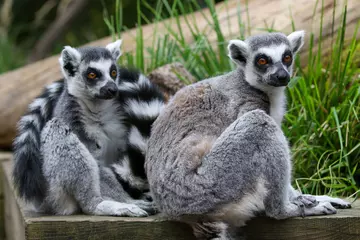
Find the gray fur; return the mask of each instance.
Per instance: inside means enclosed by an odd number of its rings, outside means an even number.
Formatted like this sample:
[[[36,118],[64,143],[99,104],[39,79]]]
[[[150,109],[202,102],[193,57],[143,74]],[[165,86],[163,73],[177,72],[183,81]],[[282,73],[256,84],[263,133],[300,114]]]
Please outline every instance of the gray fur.
[[[41,152],[43,160],[42,171],[48,187],[45,198],[38,210],[60,215],[66,215],[81,212],[98,215],[135,216],[144,216],[155,212],[153,202],[139,199],[133,199],[123,187],[122,183],[128,183],[127,189],[132,187],[141,192],[147,188],[147,184],[139,185],[142,179],[137,181],[138,177],[134,176],[129,165],[123,166],[123,162],[129,160],[126,154],[128,141],[128,127],[124,121],[126,112],[117,96],[119,92],[118,85],[123,84],[118,82],[119,72],[116,61],[120,55],[120,47],[121,41],[117,41],[104,48],[84,48],[76,49],[69,47],[65,47],[59,60],[65,79],[65,87],[58,100],[53,112],[53,118],[47,122],[41,133]],[[112,170],[112,166],[121,166],[124,172],[120,177]],[[96,72],[96,78],[88,79],[88,72]],[[143,85],[150,88],[148,79],[142,78]],[[113,70],[117,72],[116,76],[110,75]]]
[[[243,226],[245,222],[259,212],[264,212],[268,216],[278,219],[300,216],[334,214],[337,210],[327,201],[316,203],[312,197],[302,196],[291,187],[291,163],[288,143],[280,127],[284,112],[285,98],[283,85],[279,87],[268,82],[269,74],[278,71],[278,68],[285,69],[290,76],[293,64],[285,66],[282,61],[283,51],[292,51],[293,58],[296,52],[287,37],[279,32],[249,38],[245,41],[234,40],[229,43],[230,57],[242,55],[240,59],[233,59],[240,67],[225,75],[208,79],[181,89],[172,99],[154,123],[149,143],[145,164],[151,192],[160,210],[168,216],[181,219],[193,216],[207,222],[223,221],[233,226]],[[262,51],[274,59],[273,63],[280,63],[275,67],[271,63],[263,73],[254,67],[254,58],[258,51]],[[303,33],[294,35],[303,39]]]
[[[45,209],[50,209],[54,214],[65,215],[76,213],[80,210],[87,214],[106,215],[133,216],[145,216],[149,214],[144,210],[151,210],[153,206],[150,202],[132,199],[121,187],[117,182],[116,178],[112,171],[99,163],[88,149],[62,120],[58,118],[54,118],[47,123],[42,134],[42,149],[44,160],[43,168],[45,177],[49,182],[49,193],[42,206]]]
[[[254,52],[263,47],[268,47],[272,45],[279,45],[284,43],[288,45],[290,45],[290,43],[287,37],[282,33],[269,33],[271,34],[266,33],[268,34],[255,35],[248,38],[246,40],[247,43],[252,52]]]

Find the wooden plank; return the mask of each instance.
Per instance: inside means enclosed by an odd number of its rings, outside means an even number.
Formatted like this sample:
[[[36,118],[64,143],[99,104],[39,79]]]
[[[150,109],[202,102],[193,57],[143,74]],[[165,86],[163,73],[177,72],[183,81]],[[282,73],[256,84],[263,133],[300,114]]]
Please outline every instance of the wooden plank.
[[[276,30],[288,33],[292,32],[291,16],[297,28],[317,33],[320,25],[321,7],[321,2],[305,0],[250,0],[248,6],[249,22],[247,18],[246,0],[229,0],[227,4],[221,3],[215,5],[221,27],[226,40],[229,40],[239,35],[240,31],[238,21],[238,6],[241,10],[241,21],[251,28],[251,34],[255,34],[263,31],[267,24]],[[0,75],[0,86],[2,86],[0,93],[0,132],[0,147],[9,147],[16,132],[16,123],[24,112],[29,103],[37,96],[45,85],[62,77],[58,63],[59,54],[7,73]],[[214,45],[218,44],[216,34],[204,16],[209,18],[210,14],[208,8],[190,15],[180,17],[180,26],[186,42],[191,44],[194,40],[190,30],[197,32],[194,26],[195,20],[199,32],[207,36],[210,42]],[[324,57],[331,51],[332,31],[336,32],[340,26],[342,9],[346,0],[336,0],[335,15],[336,23],[332,29],[333,0],[324,0],[323,35],[323,48],[322,53]],[[150,47],[153,38],[160,38],[169,32],[166,30],[170,27],[175,33],[179,32],[176,19],[168,19],[156,25],[152,24],[143,27],[144,47]],[[360,0],[347,0],[348,11],[347,16],[347,29],[345,39],[351,38],[360,18],[358,11],[360,4]],[[134,39],[137,29],[132,29],[122,34],[124,52],[133,52],[137,48]],[[87,44],[91,46],[104,46],[112,40],[108,37]],[[315,33],[314,41],[315,45],[321,37]],[[305,63],[307,58],[306,52],[300,55]],[[307,40],[304,49],[305,51],[310,42]],[[189,21],[189,27],[186,23],[185,19]],[[306,34],[309,40],[310,34]],[[153,34],[156,29],[156,35]],[[291,9],[292,17],[289,10]]]
[[[3,184],[1,184],[1,183],[3,179],[3,172],[1,163],[4,161],[10,160],[11,156],[11,153],[9,152],[0,152],[0,240],[4,240],[5,238],[5,221],[4,202],[4,195]]]
[[[24,216],[21,211],[19,207],[18,202],[14,194],[14,190],[13,188],[11,175],[12,165],[12,161],[4,161],[2,164],[2,168],[4,173],[3,177],[4,197],[5,219],[5,234],[7,239],[12,240],[25,240],[25,233],[24,229],[25,225],[24,220]]]
[[[172,222],[146,221],[139,219],[133,219],[130,221],[122,221],[118,219],[114,220],[108,220],[103,217],[95,217],[91,220],[80,216],[78,221],[74,221],[75,217],[62,220],[55,218],[53,222],[47,217],[42,221],[38,219],[31,220],[31,222],[27,222],[28,226],[27,231],[27,239],[45,239],[43,240],[52,239],[74,239],[117,239],[148,240],[154,239],[183,240],[188,240],[195,239],[192,235],[189,227],[181,223]]]
[[[15,240],[35,240],[72,239],[121,239],[144,240],[150,239],[179,240],[189,240],[194,239],[190,227],[182,223],[166,221],[160,219],[156,217],[136,218],[76,215],[78,216],[42,216],[33,212],[25,207],[14,195],[14,190],[11,181],[11,175],[12,163],[9,161],[3,163],[5,179],[4,184],[5,184],[6,228],[6,235],[8,239]]]
[[[250,221],[246,229],[247,240],[250,240],[297,240],[360,240],[360,201],[357,201],[352,205],[353,209],[347,209],[339,210],[336,215],[321,216],[301,218],[296,218],[285,220],[280,220],[278,221],[267,218],[258,218]]]
[[[5,184],[6,224],[8,239],[20,240],[51,239],[129,239],[136,240],[165,239],[174,240],[183,239],[189,240],[194,239],[190,227],[182,223],[166,221],[156,216],[144,218],[132,218],[89,216],[84,215],[66,216],[42,216],[25,209],[14,196],[10,178],[12,163],[10,162],[3,163],[5,175]],[[248,240],[313,240],[317,239],[326,240],[356,240],[360,239],[360,200],[353,204],[353,209],[338,210],[338,214],[334,215],[300,218],[295,218],[279,221],[267,218],[257,218],[250,221],[245,228],[245,233]]]

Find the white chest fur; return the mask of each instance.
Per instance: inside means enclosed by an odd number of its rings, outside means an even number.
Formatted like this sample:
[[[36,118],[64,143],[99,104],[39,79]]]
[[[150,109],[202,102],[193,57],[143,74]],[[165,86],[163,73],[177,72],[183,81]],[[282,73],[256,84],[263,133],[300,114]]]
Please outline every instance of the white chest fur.
[[[270,102],[270,116],[274,118],[275,122],[281,127],[281,123],[285,113],[285,109],[286,99],[284,89],[286,87],[278,87],[268,94]]]
[[[96,141],[96,146],[92,153],[97,160],[105,163],[110,164],[118,160],[121,152],[124,148],[126,143],[125,140],[126,129],[122,122],[122,114],[118,110],[118,105],[112,100],[105,100],[100,103],[89,105],[91,104],[86,104],[86,106],[82,106],[85,113],[83,120],[85,126],[85,130],[88,137]]]

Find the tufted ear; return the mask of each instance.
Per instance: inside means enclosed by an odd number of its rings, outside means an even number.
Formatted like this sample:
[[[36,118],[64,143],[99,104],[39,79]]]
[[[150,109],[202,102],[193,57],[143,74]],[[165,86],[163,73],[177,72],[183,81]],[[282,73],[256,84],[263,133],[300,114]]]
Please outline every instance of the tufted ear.
[[[64,74],[70,76],[74,76],[74,75],[77,70],[80,63],[81,57],[81,56],[80,52],[76,49],[69,46],[65,46],[61,53],[59,60],[60,65]]]
[[[292,51],[294,54],[298,52],[301,48],[303,46],[304,42],[305,31],[301,30],[302,31],[296,31],[287,36],[288,40],[289,40],[292,50]]]
[[[109,50],[112,55],[113,59],[115,59],[117,61],[121,55],[121,51],[120,49],[122,42],[122,40],[120,39],[116,41],[107,45],[106,48]]]
[[[247,60],[248,54],[248,46],[246,42],[239,40],[230,40],[228,45],[229,57],[230,57],[232,61],[241,66],[245,66]]]

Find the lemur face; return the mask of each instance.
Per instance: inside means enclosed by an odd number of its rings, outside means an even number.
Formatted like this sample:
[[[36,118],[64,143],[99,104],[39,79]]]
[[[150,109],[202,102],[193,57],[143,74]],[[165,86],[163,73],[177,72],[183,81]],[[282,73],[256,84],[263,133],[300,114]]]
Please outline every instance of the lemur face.
[[[286,86],[290,79],[290,75],[291,69],[293,62],[293,54],[289,46],[285,44],[279,45],[272,45],[268,47],[263,47],[259,49],[252,54],[250,58],[249,64],[247,67],[247,72],[251,72],[257,79],[259,81],[274,87],[282,86]]]
[[[244,69],[246,79],[252,86],[269,87],[279,87],[286,86],[290,80],[295,55],[303,45],[304,39],[304,31],[298,31],[286,36],[281,33],[271,33],[250,37],[244,41],[236,40],[231,40],[228,47],[229,51],[229,55],[232,60]]]
[[[118,68],[116,63],[121,54],[120,50],[121,40],[115,42],[108,45],[104,48],[96,47],[85,47],[77,49],[67,46],[64,49],[59,60],[63,73],[65,77],[69,93],[77,97],[88,99],[112,99],[117,95],[118,89],[116,82],[118,77]]]

